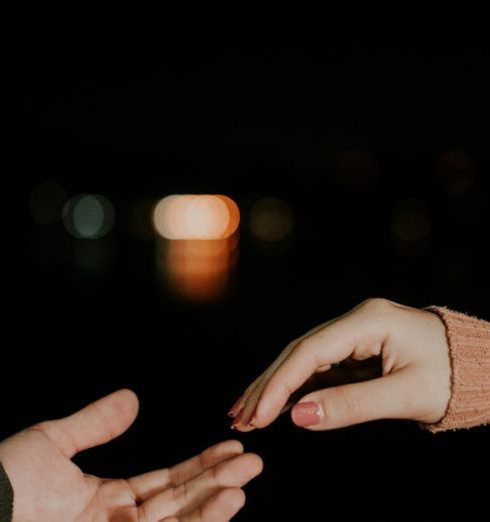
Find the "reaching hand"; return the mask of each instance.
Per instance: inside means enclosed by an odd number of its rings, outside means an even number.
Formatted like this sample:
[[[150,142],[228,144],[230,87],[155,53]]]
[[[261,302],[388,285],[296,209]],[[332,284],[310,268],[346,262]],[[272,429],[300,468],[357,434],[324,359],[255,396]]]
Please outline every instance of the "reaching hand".
[[[243,453],[243,446],[237,441],[227,441],[207,449],[198,456],[170,468],[151,472],[128,479],[103,479],[83,473],[70,459],[82,450],[108,442],[126,431],[137,415],[138,403],[136,395],[128,390],[120,390],[93,403],[73,415],[59,420],[43,422],[20,432],[0,443],[0,458],[14,489],[14,522],[155,522],[163,520],[167,522],[222,522],[230,520],[244,504],[244,493],[240,488],[261,471],[262,462],[257,455]]]
[[[397,418],[412,419],[427,423],[436,422],[444,416],[450,396],[450,365],[445,328],[439,317],[433,312],[411,308],[382,299],[372,299],[362,303],[349,312],[316,328],[289,344],[271,366],[252,383],[230,411],[230,416],[235,417],[233,427],[241,431],[265,427],[275,420],[284,409],[293,393],[318,372],[328,372],[333,365],[347,359],[361,360],[380,356],[382,364],[382,376],[364,382],[333,387],[311,393],[303,397],[291,410],[294,424],[313,430],[326,430],[382,418]]]

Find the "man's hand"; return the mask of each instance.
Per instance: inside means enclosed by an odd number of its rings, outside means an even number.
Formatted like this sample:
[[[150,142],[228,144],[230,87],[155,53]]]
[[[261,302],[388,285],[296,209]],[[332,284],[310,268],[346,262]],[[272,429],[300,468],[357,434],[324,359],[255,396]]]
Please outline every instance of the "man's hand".
[[[70,459],[80,451],[108,442],[126,431],[136,417],[138,410],[138,399],[131,390],[120,390],[93,403],[73,415],[59,420],[43,422],[20,432],[0,443],[0,459],[14,488],[14,522],[161,522],[222,522],[230,520],[244,504],[244,494],[241,487],[261,472],[262,462],[257,455],[243,453],[243,446],[237,441],[227,441],[207,449],[198,456],[168,469],[163,469],[127,479],[110,480],[84,474]]]

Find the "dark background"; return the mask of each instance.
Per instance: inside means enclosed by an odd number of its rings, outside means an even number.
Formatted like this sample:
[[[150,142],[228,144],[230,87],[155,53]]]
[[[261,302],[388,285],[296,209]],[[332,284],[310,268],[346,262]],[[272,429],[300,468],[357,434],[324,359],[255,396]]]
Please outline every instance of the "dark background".
[[[287,40],[219,39],[211,32],[128,39],[95,45],[89,34],[66,42],[54,38],[16,39],[4,50],[0,206],[3,318],[1,359],[2,437],[36,421],[63,415],[117,387],[132,387],[142,400],[140,418],[127,434],[111,444],[78,457],[85,470],[102,475],[123,476],[174,463],[223,438],[237,435],[228,431],[227,410],[248,383],[269,364],[292,338],[370,297],[381,296],[413,306],[442,305],[490,318],[488,224],[490,145],[490,48],[483,40],[451,34],[431,39],[378,38],[347,34],[340,37],[292,37]],[[250,501],[236,520],[322,520],[332,516],[394,520],[416,512],[422,520],[451,513],[456,502],[478,511],[485,508],[484,483],[476,473],[488,468],[488,428],[432,436],[408,422],[382,421],[326,433],[306,433],[292,426],[286,415],[266,430],[238,437],[265,459],[265,473],[246,489]],[[230,290],[217,302],[197,304],[176,298],[155,281],[155,240],[133,237],[124,210],[136,199],[154,199],[174,193],[225,193],[236,201],[242,212],[239,261]],[[112,200],[116,211],[116,227],[107,238],[92,241],[72,239],[60,224],[43,226],[32,220],[28,205],[31,189],[47,179],[60,183],[69,194],[100,193]],[[294,231],[277,245],[263,244],[251,234],[246,219],[253,202],[266,195],[287,200],[295,216]],[[100,260],[92,270],[76,264],[79,249]]]

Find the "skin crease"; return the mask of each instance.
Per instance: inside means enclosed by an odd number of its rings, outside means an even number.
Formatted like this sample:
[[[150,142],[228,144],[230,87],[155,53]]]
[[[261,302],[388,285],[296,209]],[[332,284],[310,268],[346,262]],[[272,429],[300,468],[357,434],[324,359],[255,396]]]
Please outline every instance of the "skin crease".
[[[133,478],[112,480],[84,474],[70,459],[79,451],[110,441],[127,430],[137,416],[138,402],[136,395],[131,390],[120,390],[95,402],[71,416],[55,421],[43,422],[20,432],[0,443],[0,459],[14,488],[14,509],[13,522],[90,522],[154,522],[165,520],[184,522],[228,522],[239,510],[246,501],[241,487],[261,472],[262,462],[257,455],[243,453],[243,447],[239,441],[230,440],[209,448],[198,456],[170,468],[150,472]]]
[[[435,313],[402,305],[380,298],[367,300],[342,316],[320,325],[288,345],[275,361],[249,386],[230,412],[230,416],[235,417],[232,427],[243,432],[267,426],[276,419],[302,387],[320,372],[327,372],[334,365],[347,359],[362,360],[374,357],[381,357],[382,374],[377,378],[360,383],[329,387],[309,393],[300,399],[300,403],[313,402],[317,404],[317,423],[303,427],[315,431],[332,429],[382,418],[412,419],[425,423],[437,422],[445,415],[450,396],[450,360],[445,328],[442,321]],[[292,418],[298,420],[293,406]]]

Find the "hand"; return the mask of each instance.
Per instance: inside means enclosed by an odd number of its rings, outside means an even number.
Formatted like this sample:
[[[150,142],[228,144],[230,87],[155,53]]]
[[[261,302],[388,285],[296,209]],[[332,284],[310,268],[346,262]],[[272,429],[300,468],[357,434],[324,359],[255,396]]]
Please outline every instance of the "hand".
[[[256,455],[244,454],[242,445],[237,441],[227,441],[205,450],[202,454],[168,469],[162,469],[128,479],[103,479],[83,473],[70,459],[80,451],[108,442],[126,431],[137,415],[138,403],[136,395],[128,390],[121,390],[99,400],[70,416],[59,420],[43,422],[20,432],[0,443],[0,458],[14,489],[14,509],[13,522],[93,521],[102,522],[170,522],[222,522],[230,520],[244,504],[244,493],[240,488],[261,471],[261,460]]]
[[[333,365],[347,359],[362,360],[374,357],[381,357],[382,375],[378,378],[359,383],[336,386],[307,394],[292,409],[292,419],[295,424],[313,430],[326,430],[382,418],[395,418],[412,419],[425,423],[437,422],[444,416],[450,396],[450,365],[445,326],[435,313],[408,307],[382,299],[370,299],[342,316],[321,325],[289,344],[271,366],[252,383],[230,411],[230,416],[235,417],[233,427],[241,431],[263,428],[273,422],[285,408],[292,394],[318,372],[328,372]]]

